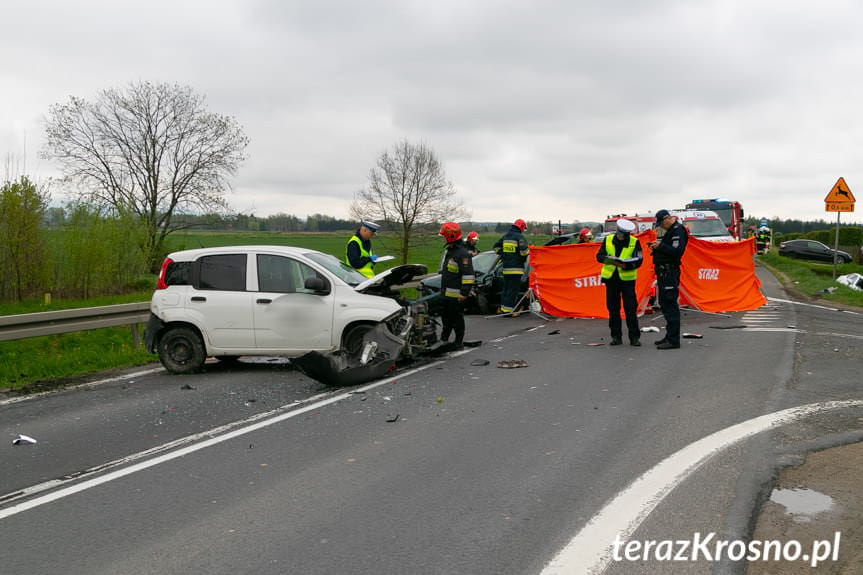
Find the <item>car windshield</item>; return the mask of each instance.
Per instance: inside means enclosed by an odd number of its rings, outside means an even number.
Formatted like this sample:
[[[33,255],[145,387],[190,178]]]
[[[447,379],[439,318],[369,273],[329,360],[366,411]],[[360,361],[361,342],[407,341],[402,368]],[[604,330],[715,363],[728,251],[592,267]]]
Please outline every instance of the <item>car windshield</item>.
[[[351,286],[355,286],[368,279],[353,268],[331,255],[318,252],[310,252],[303,254],[304,256],[325,268],[333,274]]]
[[[730,234],[727,229],[720,219],[693,219],[682,222],[688,230],[690,234],[697,237],[711,237],[726,236]]]
[[[491,272],[498,259],[498,255],[493,252],[482,252],[473,257],[473,266],[475,273],[487,274]]]

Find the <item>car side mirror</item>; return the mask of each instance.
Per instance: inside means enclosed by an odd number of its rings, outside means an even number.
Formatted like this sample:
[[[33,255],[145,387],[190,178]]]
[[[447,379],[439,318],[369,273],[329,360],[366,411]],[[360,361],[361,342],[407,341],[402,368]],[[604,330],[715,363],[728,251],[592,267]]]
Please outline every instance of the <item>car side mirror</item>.
[[[313,292],[318,295],[328,295],[330,292],[329,284],[324,279],[317,276],[313,276],[306,279],[304,283],[304,288]]]

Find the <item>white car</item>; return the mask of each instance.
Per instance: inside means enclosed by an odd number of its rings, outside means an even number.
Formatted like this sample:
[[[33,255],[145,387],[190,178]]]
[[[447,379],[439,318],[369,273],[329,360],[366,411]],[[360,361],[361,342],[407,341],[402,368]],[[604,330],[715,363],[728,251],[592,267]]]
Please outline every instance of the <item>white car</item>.
[[[385,354],[384,370],[403,354],[412,325],[405,308],[388,290],[391,285],[425,273],[425,266],[399,266],[368,279],[333,256],[309,249],[281,246],[231,246],[188,250],[169,254],[163,263],[156,290],[151,301],[151,314],[145,335],[147,349],[158,354],[161,362],[171,373],[187,373],[199,370],[208,356],[228,361],[244,356],[278,356],[297,358],[317,351],[317,368],[321,369],[321,358],[332,363],[332,373],[369,364],[372,358]]]

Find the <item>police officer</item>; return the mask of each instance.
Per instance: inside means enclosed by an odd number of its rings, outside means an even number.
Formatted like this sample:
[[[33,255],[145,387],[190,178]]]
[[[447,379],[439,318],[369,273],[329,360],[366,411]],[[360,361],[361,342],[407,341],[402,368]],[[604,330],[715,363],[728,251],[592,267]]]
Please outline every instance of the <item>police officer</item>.
[[[475,279],[471,256],[462,238],[462,232],[460,226],[454,222],[446,222],[441,227],[439,233],[445,239],[446,245],[441,272],[441,293],[443,297],[443,303],[441,317],[443,325],[441,335],[441,341],[448,341],[451,333],[455,333],[454,349],[459,349],[463,347],[465,328],[463,302],[470,295],[475,283]]]
[[[622,324],[620,315],[622,298],[630,344],[634,346],[641,346],[637,314],[638,306],[635,288],[637,276],[637,270],[643,262],[643,253],[639,240],[634,236],[635,224],[625,218],[617,221],[617,231],[605,237],[596,256],[597,261],[603,264],[601,271],[601,278],[606,287],[606,303],[609,314],[609,326],[611,334],[611,346],[622,345]]]
[[[494,251],[502,258],[503,288],[501,298],[500,313],[506,314],[517,315],[514,308],[517,302],[519,289],[521,285],[524,268],[529,252],[529,248],[523,233],[527,226],[524,220],[518,218],[512,225],[509,231],[500,238],[493,246]]]
[[[376,255],[372,253],[371,240],[380,227],[377,223],[367,220],[363,220],[353,236],[347,241],[346,250],[345,263],[357,270],[366,277],[370,278],[374,276],[374,266],[377,259]]]
[[[657,280],[658,299],[662,313],[666,320],[666,333],[665,337],[655,342],[657,349],[675,349],[680,348],[680,314],[678,300],[681,260],[684,254],[688,239],[687,231],[668,210],[661,210],[656,213],[656,220],[655,227],[662,228],[665,232],[661,239],[650,243]]]
[[[472,231],[467,234],[466,246],[468,250],[471,254],[472,257],[476,255],[480,252],[477,245],[479,238],[478,232]]]

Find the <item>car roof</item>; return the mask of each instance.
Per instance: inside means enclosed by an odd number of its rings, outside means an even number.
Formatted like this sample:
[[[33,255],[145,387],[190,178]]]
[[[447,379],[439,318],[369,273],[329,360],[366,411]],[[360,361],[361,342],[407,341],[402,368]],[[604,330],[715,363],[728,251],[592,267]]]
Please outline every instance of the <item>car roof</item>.
[[[176,261],[189,261],[194,260],[202,256],[231,253],[261,253],[261,252],[295,256],[310,253],[323,253],[316,250],[291,246],[275,245],[241,245],[237,246],[222,246],[184,250],[170,253],[166,256]]]

